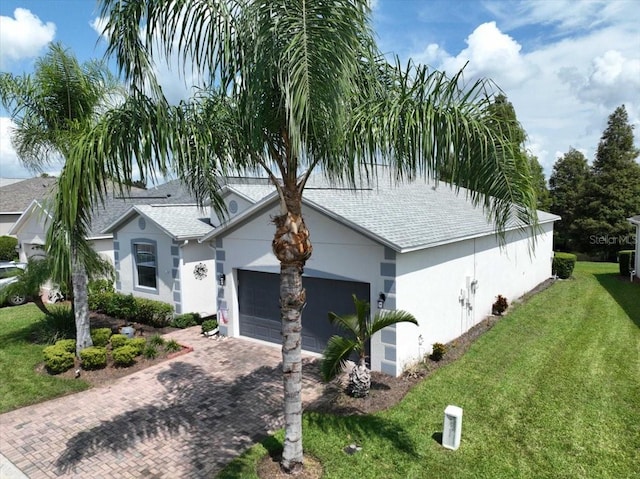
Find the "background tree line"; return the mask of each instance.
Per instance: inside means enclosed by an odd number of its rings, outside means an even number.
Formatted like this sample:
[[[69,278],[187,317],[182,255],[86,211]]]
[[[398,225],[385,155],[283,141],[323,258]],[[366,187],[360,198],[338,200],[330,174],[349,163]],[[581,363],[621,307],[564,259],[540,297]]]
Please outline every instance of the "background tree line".
[[[618,250],[634,249],[635,230],[626,219],[640,213],[640,165],[635,161],[640,152],[634,145],[633,127],[629,122],[627,111],[622,104],[609,117],[607,126],[601,137],[593,163],[589,166],[587,159],[580,151],[572,148],[555,162],[549,182],[550,196],[550,211],[562,217],[555,225],[554,250],[584,253],[592,257],[615,262]]]

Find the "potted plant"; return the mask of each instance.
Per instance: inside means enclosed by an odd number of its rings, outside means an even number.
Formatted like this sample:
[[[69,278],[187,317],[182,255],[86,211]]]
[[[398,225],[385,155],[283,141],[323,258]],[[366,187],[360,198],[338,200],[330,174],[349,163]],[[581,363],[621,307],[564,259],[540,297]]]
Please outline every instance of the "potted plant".
[[[218,323],[216,319],[211,319],[203,322],[201,326],[202,332],[203,335],[208,336],[212,336],[219,333]]]

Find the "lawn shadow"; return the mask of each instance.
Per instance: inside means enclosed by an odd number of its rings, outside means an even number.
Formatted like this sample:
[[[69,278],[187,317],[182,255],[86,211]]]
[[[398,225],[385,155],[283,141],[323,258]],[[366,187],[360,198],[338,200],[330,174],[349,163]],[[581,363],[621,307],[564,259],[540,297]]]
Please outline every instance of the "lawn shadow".
[[[431,436],[434,441],[441,445],[442,445],[443,435],[443,433],[441,432],[436,432]]]
[[[55,463],[58,473],[75,472],[80,462],[101,451],[110,451],[117,456],[143,441],[158,438],[170,438],[176,434],[186,435],[184,453],[187,457],[185,461],[191,468],[187,477],[197,478],[213,476],[240,453],[255,443],[264,439],[272,430],[281,426],[280,414],[282,395],[280,382],[272,380],[280,374],[278,368],[263,366],[246,375],[236,377],[233,381],[222,381],[210,376],[200,367],[183,362],[172,362],[169,367],[158,374],[157,378],[165,388],[165,393],[151,404],[130,411],[103,422],[97,426],[79,433],[69,439],[63,452]]]
[[[608,273],[606,274],[595,274],[596,279],[601,285],[622,308],[632,321],[640,328],[640,282],[630,282],[627,278],[615,273]]]
[[[389,449],[394,449],[413,458],[418,456],[414,442],[401,423],[388,418],[384,418],[376,415],[368,415],[338,416],[331,414],[309,412],[304,415],[310,424],[329,435],[341,435],[345,437],[362,438],[363,441],[372,437],[385,440],[388,444]]]

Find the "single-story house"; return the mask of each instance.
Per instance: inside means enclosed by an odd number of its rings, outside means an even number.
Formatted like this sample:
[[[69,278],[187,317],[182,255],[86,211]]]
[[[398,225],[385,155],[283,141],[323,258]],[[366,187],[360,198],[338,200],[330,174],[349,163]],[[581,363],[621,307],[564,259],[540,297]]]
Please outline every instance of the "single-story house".
[[[41,201],[48,196],[55,190],[56,178],[52,177],[36,177],[34,178],[19,180],[10,180],[4,179],[0,187],[0,236],[5,235],[10,235],[13,227],[34,200]]]
[[[640,214],[627,219],[631,224],[635,226],[636,230],[635,235],[635,268],[636,276],[640,279]]]
[[[313,254],[305,267],[303,283],[307,291],[307,302],[303,314],[303,350],[321,352],[334,331],[328,323],[327,313],[348,314],[353,312],[352,294],[369,300],[374,311],[378,305],[386,309],[403,309],[415,315],[420,326],[402,323],[381,332],[371,343],[371,368],[398,376],[406,366],[429,352],[433,343],[451,341],[491,314],[492,305],[499,294],[513,301],[551,276],[553,223],[560,217],[539,211],[540,228],[533,251],[529,236],[513,224],[506,230],[503,246],[482,209],[473,207],[462,190],[459,194],[443,183],[437,185],[420,179],[402,186],[380,181],[379,185],[353,190],[331,186],[322,181],[309,181],[303,200],[303,213],[311,235]],[[265,184],[235,184],[225,192],[225,200],[232,216],[200,239],[202,243],[213,242],[216,256],[217,306],[222,331],[229,336],[244,336],[279,344],[281,340],[279,306],[279,264],[271,250],[274,227],[272,217],[279,214],[278,197],[273,190],[265,196]]]

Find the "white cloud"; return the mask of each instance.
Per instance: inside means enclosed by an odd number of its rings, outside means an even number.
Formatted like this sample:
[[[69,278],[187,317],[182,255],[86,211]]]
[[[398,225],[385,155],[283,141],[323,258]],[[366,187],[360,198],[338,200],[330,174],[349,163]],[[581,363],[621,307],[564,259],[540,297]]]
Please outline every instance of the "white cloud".
[[[454,57],[450,55],[436,44],[431,44],[421,53],[412,57],[418,62],[436,66],[452,75],[456,73],[468,63],[465,69],[465,78],[470,81],[482,77],[492,78],[503,88],[514,86],[533,76],[537,73],[537,68],[530,63],[526,62],[521,53],[521,46],[511,37],[501,32],[497,27],[495,22],[488,22],[477,27],[466,39],[467,47]]]
[[[37,56],[46,45],[53,40],[56,30],[55,24],[51,22],[44,23],[27,9],[17,8],[14,12],[14,17],[0,16],[0,50],[0,64],[4,68],[8,62]]]
[[[7,178],[28,178],[40,173],[30,171],[23,166],[11,142],[12,129],[16,126],[9,117],[0,117],[0,177]],[[59,161],[54,161],[50,164],[46,165],[42,168],[43,172],[53,176],[58,176],[62,168],[62,163]]]
[[[469,61],[464,78],[473,79],[479,76],[491,78],[505,93],[514,106],[518,117],[529,136],[527,148],[538,157],[548,177],[556,158],[573,147],[584,152],[587,159],[592,160],[609,115],[621,104],[625,103],[631,124],[635,126],[636,144],[640,144],[640,55],[634,38],[639,39],[637,26],[632,27],[627,17],[615,23],[613,12],[621,9],[615,5],[601,15],[609,25],[590,28],[594,23],[591,8],[578,1],[577,13],[582,19],[579,24],[587,30],[549,40],[544,46],[528,41],[524,48],[514,37],[504,34],[494,22],[481,24],[466,38],[467,47],[459,52],[451,54],[432,42],[420,54],[412,56],[416,60],[453,73]],[[530,9],[527,21],[540,23],[521,23],[531,29],[542,23],[545,11],[557,24],[568,28],[572,20],[552,2],[524,2],[516,4]],[[611,2],[624,7],[628,2]],[[632,17],[638,18],[638,13],[626,12]]]
[[[576,2],[575,0],[527,0],[516,2],[506,2],[502,0],[485,1],[484,6],[498,18],[503,30],[508,31],[524,26],[539,25],[550,26],[554,28],[553,35],[575,34],[579,30],[587,30],[613,23],[619,24],[622,20],[633,23],[633,11],[637,10],[637,4],[635,0],[593,0]]]

